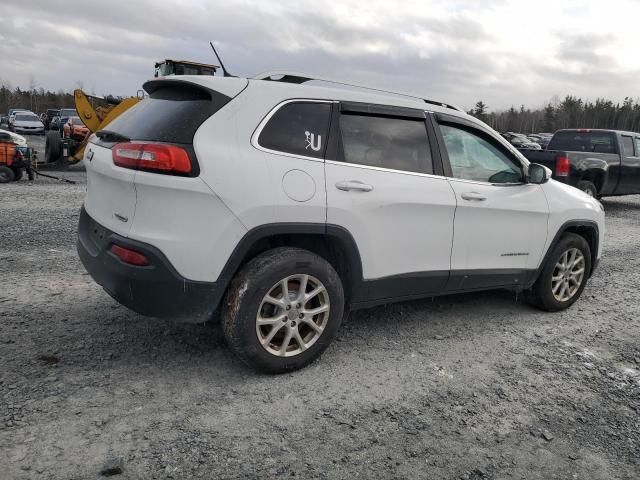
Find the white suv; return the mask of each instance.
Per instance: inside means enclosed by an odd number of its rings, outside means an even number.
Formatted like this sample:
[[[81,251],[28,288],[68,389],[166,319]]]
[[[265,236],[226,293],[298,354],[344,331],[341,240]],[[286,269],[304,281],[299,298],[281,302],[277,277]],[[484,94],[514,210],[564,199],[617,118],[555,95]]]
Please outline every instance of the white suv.
[[[535,304],[549,312],[567,308],[579,298],[601,255],[604,215],[601,204],[576,189],[549,179],[549,170],[529,162],[500,135],[456,107],[426,99],[291,74],[269,75],[252,79],[187,76],[151,80],[144,85],[149,96],[92,137],[84,158],[89,184],[79,226],[78,252],[88,272],[117,301],[141,314],[204,321],[221,306],[223,328],[229,347],[248,365],[267,372],[281,372],[302,367],[318,356],[334,338],[346,310],[443,294],[501,288],[524,291]]]

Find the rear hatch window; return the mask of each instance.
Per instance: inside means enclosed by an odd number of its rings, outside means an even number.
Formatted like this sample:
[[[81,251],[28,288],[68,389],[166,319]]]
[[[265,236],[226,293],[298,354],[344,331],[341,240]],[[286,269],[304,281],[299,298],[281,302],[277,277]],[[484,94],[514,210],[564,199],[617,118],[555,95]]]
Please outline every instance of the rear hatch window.
[[[570,130],[565,131],[560,131],[555,134],[548,146],[548,150],[558,150],[582,152],[608,153],[613,154],[617,153],[614,133],[610,132]]]
[[[196,131],[202,123],[229,102],[231,98],[221,93],[196,85],[187,82],[169,81],[155,81],[145,85],[145,89],[149,92],[149,96],[130,109],[126,111],[112,122],[106,126],[105,130],[112,133],[115,139],[122,138],[140,141],[150,141],[183,144],[191,144]],[[107,140],[104,135],[98,135]]]

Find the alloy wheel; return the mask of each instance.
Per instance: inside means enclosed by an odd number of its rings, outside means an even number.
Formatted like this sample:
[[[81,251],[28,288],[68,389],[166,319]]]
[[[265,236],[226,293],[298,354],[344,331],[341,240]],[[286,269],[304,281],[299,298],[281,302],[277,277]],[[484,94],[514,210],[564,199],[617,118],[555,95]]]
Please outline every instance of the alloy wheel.
[[[256,331],[260,344],[270,353],[277,356],[288,357],[298,355],[312,346],[321,336],[328,322],[330,310],[330,304],[328,292],[322,283],[315,277],[305,274],[296,274],[285,278],[274,284],[261,301],[256,318]]]
[[[574,297],[582,284],[584,278],[586,265],[583,253],[578,248],[570,248],[563,253],[555,265],[551,281],[552,292],[555,299],[560,302],[564,302],[568,301]]]

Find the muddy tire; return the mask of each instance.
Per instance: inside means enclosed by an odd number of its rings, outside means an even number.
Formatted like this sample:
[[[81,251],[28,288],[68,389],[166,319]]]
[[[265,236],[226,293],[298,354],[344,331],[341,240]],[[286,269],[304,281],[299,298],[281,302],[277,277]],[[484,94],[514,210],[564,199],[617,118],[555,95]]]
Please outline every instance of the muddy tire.
[[[579,299],[585,287],[591,271],[591,252],[588,242],[582,237],[572,233],[565,233],[549,255],[538,279],[527,296],[529,303],[543,310],[551,312],[563,310],[569,307]]]
[[[282,247],[267,251],[254,258],[238,272],[228,289],[222,309],[222,327],[227,344],[233,353],[251,368],[267,373],[281,373],[302,368],[321,355],[336,336],[343,317],[344,307],[344,295],[341,280],[332,266],[321,257],[309,251],[297,248]]]
[[[14,174],[13,170],[5,165],[0,165],[0,183],[9,183],[13,181],[14,179]]]
[[[61,160],[62,150],[62,143],[60,135],[57,131],[50,130],[46,132],[45,139],[45,163],[49,164],[57,162]]]

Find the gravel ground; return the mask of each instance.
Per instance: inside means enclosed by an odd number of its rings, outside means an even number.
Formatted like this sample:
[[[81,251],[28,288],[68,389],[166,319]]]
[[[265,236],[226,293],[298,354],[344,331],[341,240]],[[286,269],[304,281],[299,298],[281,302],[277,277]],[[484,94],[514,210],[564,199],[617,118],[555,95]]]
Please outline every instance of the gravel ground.
[[[26,180],[0,188],[0,478],[90,479],[116,473],[116,478],[223,478],[572,479],[635,479],[640,477],[640,255],[640,196],[605,200],[608,226],[603,262],[578,303],[568,311],[551,315],[532,309],[507,292],[459,295],[359,311],[343,324],[339,338],[318,361],[302,371],[275,377],[254,374],[233,358],[224,346],[219,325],[186,325],[142,317],[119,306],[86,275],[75,253],[76,223],[85,188],[83,172],[64,175],[80,181],[75,186],[41,178],[30,186]]]

